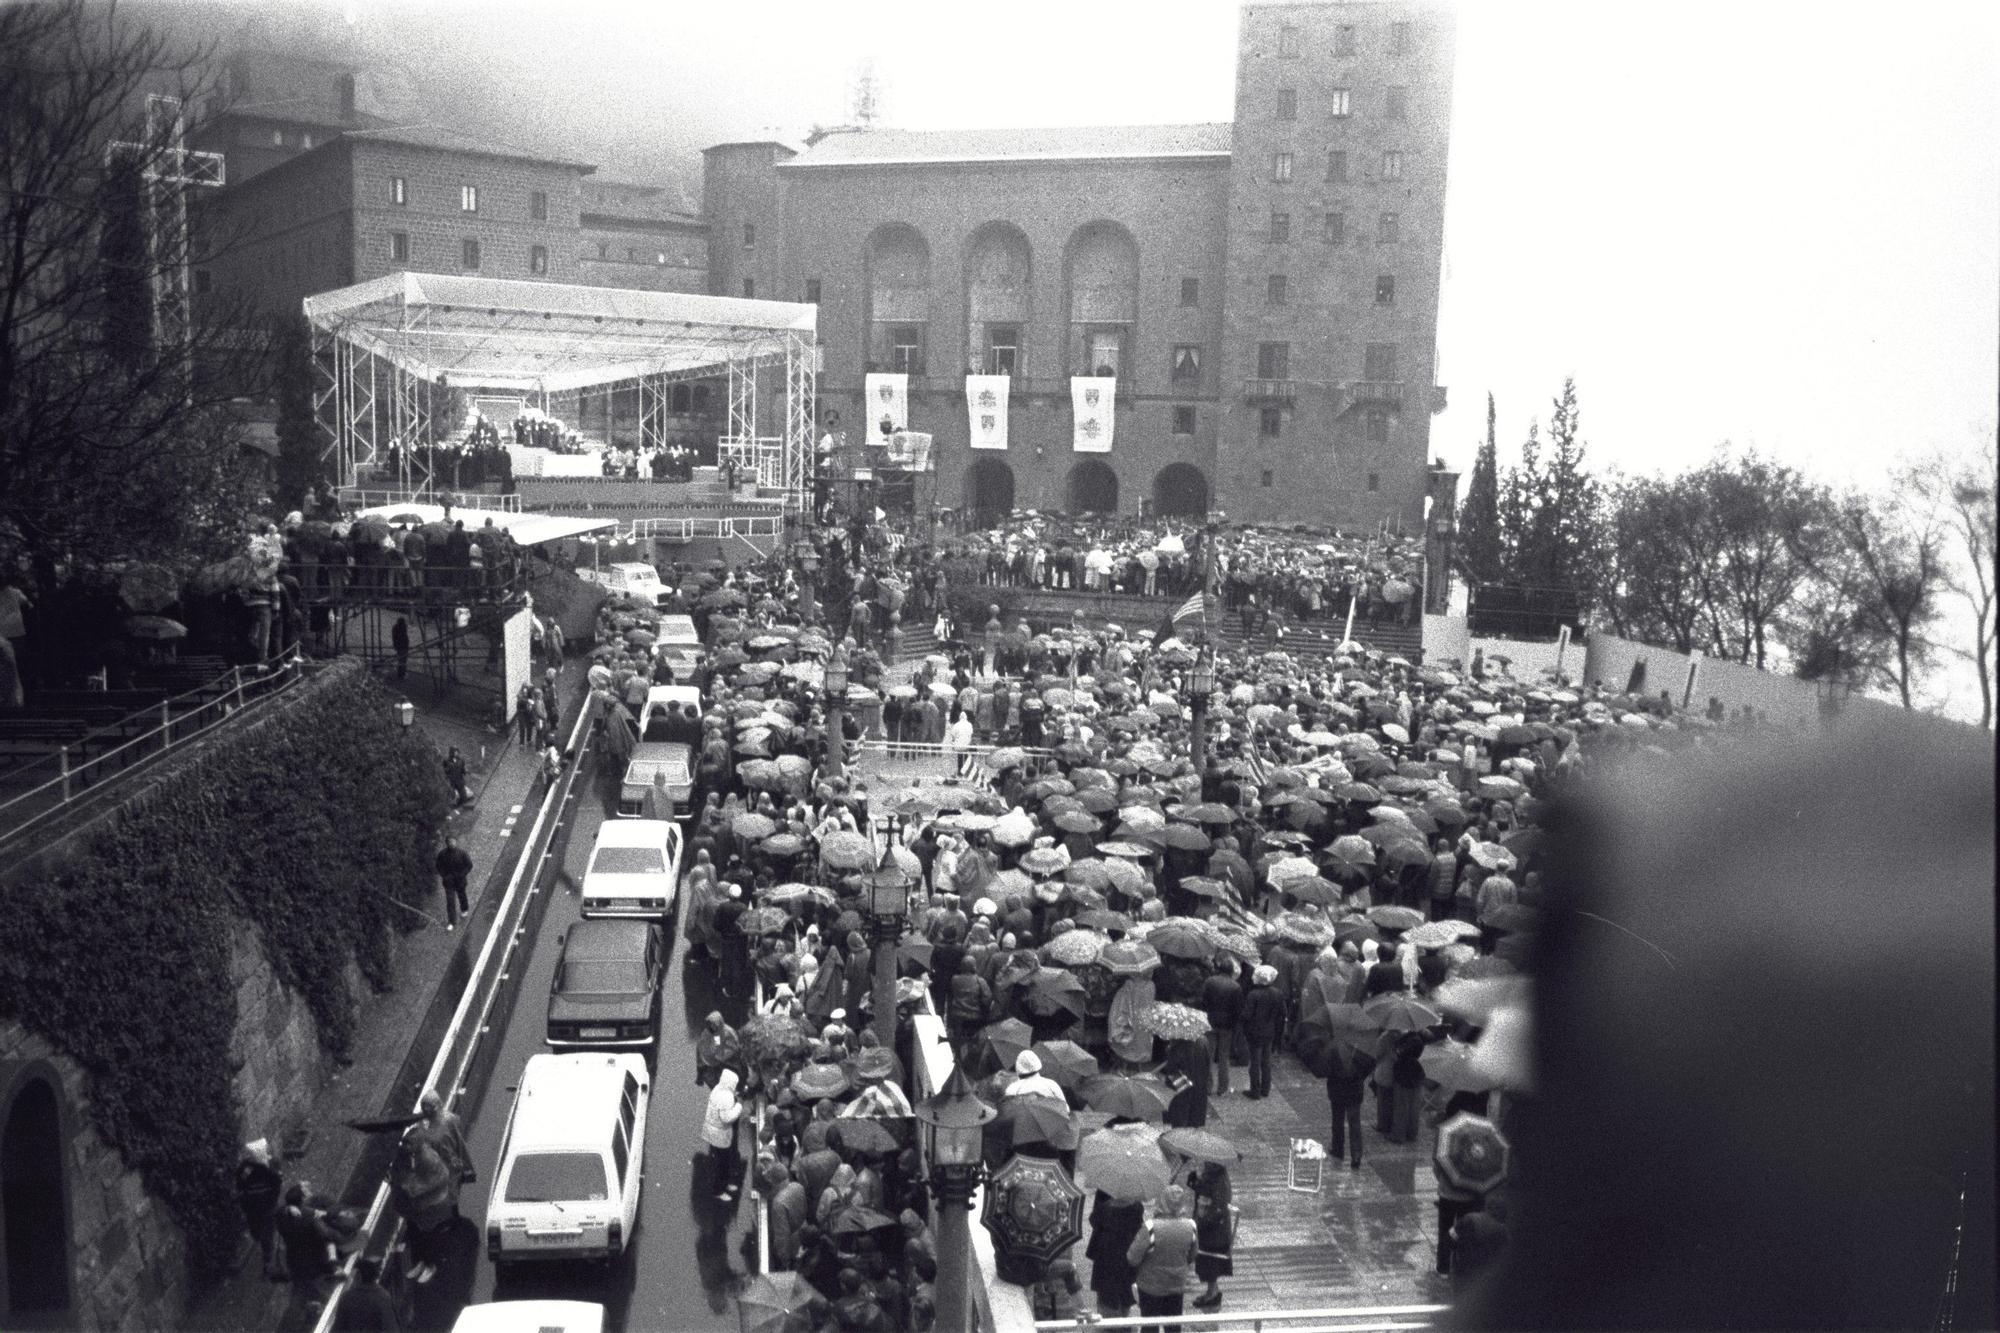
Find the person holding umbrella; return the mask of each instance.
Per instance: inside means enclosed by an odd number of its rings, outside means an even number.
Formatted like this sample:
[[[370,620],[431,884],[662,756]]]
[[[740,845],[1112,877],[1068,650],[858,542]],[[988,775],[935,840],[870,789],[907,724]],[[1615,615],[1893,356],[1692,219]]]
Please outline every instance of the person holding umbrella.
[[[1220,1308],[1222,1301],[1218,1278],[1233,1274],[1232,1252],[1234,1231],[1233,1193],[1227,1166],[1218,1162],[1202,1162],[1190,1178],[1189,1184],[1193,1197],[1197,1247],[1195,1258],[1195,1276],[1206,1283],[1206,1289],[1191,1302],[1198,1308],[1212,1311]]]
[[[1170,1185],[1163,1191],[1152,1221],[1135,1235],[1125,1254],[1134,1271],[1134,1287],[1142,1316],[1175,1317],[1185,1312],[1185,1286],[1197,1248],[1196,1224],[1188,1217],[1189,1192],[1184,1186]],[[1143,1325],[1142,1332],[1164,1333],[1164,1325]]]
[[[1249,1047],[1249,1088],[1246,1096],[1259,1100],[1270,1095],[1271,1088],[1271,1062],[1275,1046],[1285,1027],[1288,1008],[1286,998],[1277,988],[1278,973],[1276,968],[1265,964],[1257,966],[1252,975],[1252,989],[1243,1002],[1239,1022]]]

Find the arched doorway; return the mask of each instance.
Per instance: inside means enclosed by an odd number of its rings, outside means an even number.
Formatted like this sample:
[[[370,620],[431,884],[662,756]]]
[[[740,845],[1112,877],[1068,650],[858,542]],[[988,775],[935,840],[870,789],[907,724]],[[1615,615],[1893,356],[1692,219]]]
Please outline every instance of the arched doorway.
[[[1201,469],[1189,463],[1173,463],[1162,469],[1153,481],[1153,506],[1155,514],[1164,515],[1200,517],[1205,515],[1209,506],[1208,482]]]
[[[0,1137],[0,1223],[5,1232],[6,1308],[8,1327],[32,1327],[43,1323],[31,1316],[60,1314],[70,1304],[63,1171],[64,1152],[56,1094],[46,1078],[31,1077],[13,1098]]]
[[[964,480],[964,502],[969,525],[975,527],[989,526],[1004,519],[1015,506],[1015,479],[1011,467],[1004,461],[991,457],[976,459],[966,473]]]
[[[1119,484],[1116,474],[1107,464],[1095,459],[1087,459],[1074,464],[1068,479],[1068,511],[1072,513],[1114,513],[1118,507]]]

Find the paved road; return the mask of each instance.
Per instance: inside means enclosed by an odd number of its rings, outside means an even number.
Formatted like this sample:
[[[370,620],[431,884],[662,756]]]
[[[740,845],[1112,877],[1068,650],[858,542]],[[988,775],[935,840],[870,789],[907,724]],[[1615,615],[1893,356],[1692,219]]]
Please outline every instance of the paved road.
[[[623,1261],[607,1271],[581,1267],[511,1273],[496,1287],[496,1270],[484,1254],[483,1230],[487,1188],[492,1181],[512,1092],[529,1057],[542,1050],[547,993],[563,931],[579,918],[577,893],[597,830],[609,813],[611,791],[597,781],[579,785],[575,827],[539,934],[526,955],[520,998],[505,1034],[485,1105],[467,1130],[480,1181],[462,1193],[463,1243],[456,1251],[462,1258],[426,1286],[422,1324],[447,1329],[459,1302],[549,1297],[603,1302],[610,1330],[692,1332],[739,1328],[732,1298],[745,1266],[738,1247],[753,1218],[748,1205],[716,1202],[717,1181],[695,1166],[705,1094],[694,1082],[694,1039],[710,1009],[721,1008],[735,1024],[743,1019],[742,1006],[718,1003],[708,970],[687,965],[677,917],[670,932],[674,953],[664,982],[663,1029],[647,1122],[643,1203],[634,1242]]]

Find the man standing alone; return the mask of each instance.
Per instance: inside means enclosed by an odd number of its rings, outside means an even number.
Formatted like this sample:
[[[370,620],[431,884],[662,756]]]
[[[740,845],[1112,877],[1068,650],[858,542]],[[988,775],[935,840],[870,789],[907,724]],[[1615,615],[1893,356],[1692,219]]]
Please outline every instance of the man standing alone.
[[[470,856],[458,846],[454,836],[448,834],[435,862],[436,872],[443,888],[448,919],[447,931],[454,930],[459,913],[470,913],[467,888],[472,862]]]

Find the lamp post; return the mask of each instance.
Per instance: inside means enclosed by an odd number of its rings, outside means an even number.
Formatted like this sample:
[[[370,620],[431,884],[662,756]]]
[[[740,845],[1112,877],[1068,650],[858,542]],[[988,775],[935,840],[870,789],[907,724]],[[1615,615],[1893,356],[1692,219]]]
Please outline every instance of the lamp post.
[[[883,1049],[893,1052],[896,1048],[896,1003],[895,999],[896,947],[901,938],[910,894],[911,878],[893,859],[894,835],[892,831],[890,850],[885,853],[879,867],[870,878],[867,889],[868,907],[874,929],[874,950],[872,958],[872,1001],[874,1031]]]
[[[969,1215],[973,1195],[983,1175],[982,1165],[984,1128],[998,1113],[974,1094],[961,1066],[956,1066],[942,1089],[916,1107],[934,1202],[938,1231],[935,1333],[969,1333],[972,1324],[968,1276],[970,1244]]]
[[[1191,757],[1195,773],[1199,777],[1206,773],[1206,718],[1209,699],[1215,688],[1215,676],[1212,656],[1205,650],[1193,666],[1190,673]]]
[[[849,667],[843,643],[836,645],[824,673],[827,708],[827,739],[824,777],[830,779],[840,777],[844,770],[844,712],[849,680]]]
[[[802,623],[809,626],[817,622],[816,579],[819,563],[817,549],[810,537],[797,540],[791,548],[792,557],[800,575],[801,603],[800,610]]]

